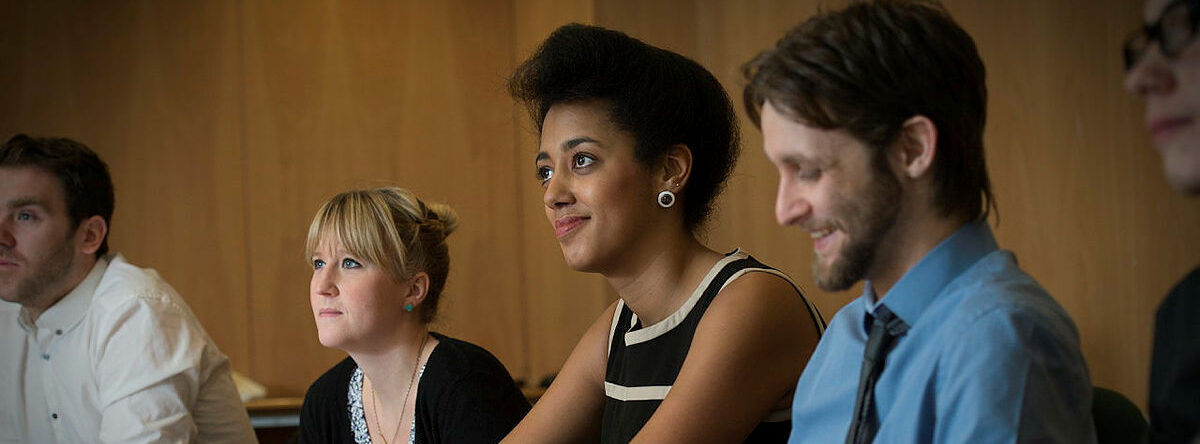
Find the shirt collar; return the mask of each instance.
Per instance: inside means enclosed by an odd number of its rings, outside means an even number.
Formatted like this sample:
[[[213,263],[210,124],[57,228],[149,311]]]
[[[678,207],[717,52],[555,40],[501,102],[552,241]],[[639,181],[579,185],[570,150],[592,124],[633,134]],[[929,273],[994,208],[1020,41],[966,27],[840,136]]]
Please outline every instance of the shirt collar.
[[[66,331],[78,323],[87,311],[91,303],[93,294],[101,281],[109,263],[109,256],[98,259],[86,277],[73,289],[65,296],[42,313],[38,318],[36,322],[36,328],[49,328]],[[29,321],[26,311],[22,309],[19,319],[23,328],[30,329],[35,328]]]
[[[886,306],[897,316],[910,326],[914,325],[928,305],[937,297],[948,284],[981,258],[999,248],[990,228],[985,221],[967,223],[940,243],[902,276],[886,295]],[[875,294],[870,281],[866,281],[863,296],[865,313],[873,313],[880,303]]]

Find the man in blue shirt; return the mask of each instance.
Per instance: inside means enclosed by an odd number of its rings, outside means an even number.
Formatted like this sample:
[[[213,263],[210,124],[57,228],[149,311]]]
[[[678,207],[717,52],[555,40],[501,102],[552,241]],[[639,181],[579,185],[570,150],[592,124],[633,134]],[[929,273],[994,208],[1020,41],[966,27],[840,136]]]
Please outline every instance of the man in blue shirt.
[[[814,244],[813,274],[822,289],[839,292],[865,279],[864,294],[837,312],[798,383],[793,403],[791,443],[1034,443],[1087,443],[1096,441],[1091,412],[1091,386],[1075,326],[1067,314],[1017,263],[1012,253],[998,248],[986,220],[993,204],[983,148],[986,102],[985,69],[970,36],[935,2],[880,1],[858,3],[810,18],[746,65],[745,107],[764,135],[764,151],[780,174],[776,208],[778,223],[810,231]]]
[[[1126,88],[1146,101],[1146,124],[1152,135],[1154,144],[1160,155],[1167,180],[1180,193],[1194,197],[1200,195],[1200,45],[1196,38],[1200,16],[1200,0],[1148,0],[1144,6],[1145,26],[1130,36],[1123,49],[1126,67]],[[1186,275],[1168,294],[1159,307],[1156,316],[1149,402],[1151,444],[1190,442],[1200,443],[1200,321],[1200,266]]]

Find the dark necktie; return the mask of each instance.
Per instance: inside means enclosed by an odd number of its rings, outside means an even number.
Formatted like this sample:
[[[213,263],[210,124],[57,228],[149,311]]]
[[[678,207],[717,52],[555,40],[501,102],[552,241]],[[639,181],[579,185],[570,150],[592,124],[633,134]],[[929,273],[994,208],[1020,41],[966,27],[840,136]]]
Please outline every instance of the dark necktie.
[[[879,421],[874,403],[874,387],[883,369],[884,361],[896,338],[907,332],[908,326],[883,305],[876,307],[874,318],[869,312],[866,319],[870,324],[870,331],[864,354],[859,383],[852,420],[846,439],[845,444],[866,444],[872,441],[879,426]]]

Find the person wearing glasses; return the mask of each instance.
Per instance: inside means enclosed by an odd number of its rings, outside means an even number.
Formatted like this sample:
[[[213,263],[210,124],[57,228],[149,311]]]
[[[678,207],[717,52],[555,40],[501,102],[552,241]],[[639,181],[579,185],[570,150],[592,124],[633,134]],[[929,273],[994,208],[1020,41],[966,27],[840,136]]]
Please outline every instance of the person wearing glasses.
[[[1167,181],[1180,193],[1193,197],[1200,195],[1200,63],[1200,44],[1196,43],[1197,26],[1200,21],[1200,0],[1150,0],[1145,3],[1144,16],[1147,24],[1127,39],[1124,48],[1126,74],[1125,87],[1146,102],[1146,123],[1162,162]],[[1166,296],[1156,314],[1149,403],[1151,443],[1200,442],[1200,306],[1200,266],[1185,276]]]
[[[987,105],[985,69],[972,38],[936,2],[881,0],[854,3],[844,9],[820,13],[799,25],[744,67],[747,80],[743,100],[748,114],[763,132],[763,151],[780,174],[775,209],[778,222],[812,234],[815,279],[824,290],[841,292],[864,280],[863,294],[837,312],[796,386],[790,443],[1095,443],[1092,413],[1092,388],[1075,326],[1063,308],[1019,266],[1013,253],[999,248],[986,219],[993,208],[983,138]]]

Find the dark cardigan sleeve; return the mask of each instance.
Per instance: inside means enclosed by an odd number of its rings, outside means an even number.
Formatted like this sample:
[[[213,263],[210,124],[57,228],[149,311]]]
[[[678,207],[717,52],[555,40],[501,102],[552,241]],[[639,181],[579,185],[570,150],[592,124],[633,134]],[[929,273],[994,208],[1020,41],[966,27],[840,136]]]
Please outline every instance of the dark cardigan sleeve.
[[[530,405],[502,364],[488,352],[474,345],[438,335],[445,347],[436,364],[430,363],[422,379],[428,378],[430,391],[418,400],[416,443],[425,444],[496,444],[509,433],[530,409]],[[423,380],[422,391],[427,386]]]
[[[506,374],[502,376],[485,372],[471,372],[455,383],[441,400],[438,417],[440,423],[439,428],[442,433],[441,443],[498,443],[515,427],[530,409],[528,402]]]
[[[350,376],[356,366],[352,359],[347,358],[332,368],[315,381],[308,390],[301,408],[298,442],[302,444],[353,443],[353,437],[350,430],[347,393]]]

